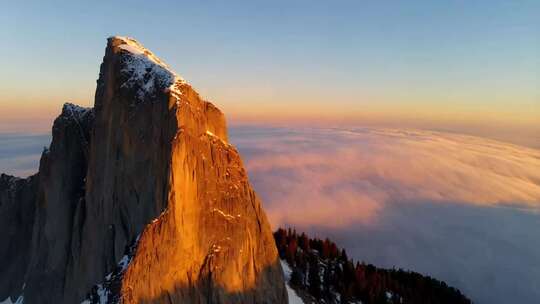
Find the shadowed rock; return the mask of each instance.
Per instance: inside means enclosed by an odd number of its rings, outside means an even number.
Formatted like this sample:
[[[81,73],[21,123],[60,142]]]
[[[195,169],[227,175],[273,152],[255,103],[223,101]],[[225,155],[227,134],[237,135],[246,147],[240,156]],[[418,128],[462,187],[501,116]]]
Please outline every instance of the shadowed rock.
[[[11,295],[16,298],[22,293],[26,268],[29,261],[32,230],[34,219],[36,197],[39,175],[34,175],[26,179],[22,179],[2,174],[0,176],[0,288],[0,299],[4,299]]]

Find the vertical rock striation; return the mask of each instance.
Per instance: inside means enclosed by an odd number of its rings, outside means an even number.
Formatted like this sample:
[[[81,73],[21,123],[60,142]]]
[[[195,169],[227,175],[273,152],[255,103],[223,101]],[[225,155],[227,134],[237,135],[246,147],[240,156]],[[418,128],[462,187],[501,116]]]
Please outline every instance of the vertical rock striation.
[[[86,173],[91,126],[93,121],[93,110],[76,106],[68,103],[64,105],[61,115],[55,120],[52,130],[53,138],[49,149],[44,151],[41,158],[39,170],[39,179],[31,247],[31,257],[26,274],[25,303],[52,303],[56,300],[63,298],[66,282],[70,279],[67,275],[67,267],[72,257],[74,244],[73,239],[81,229],[76,221],[76,212],[84,203],[85,186],[84,179]]]
[[[25,271],[30,258],[30,248],[34,218],[37,189],[39,177],[37,174],[25,179],[18,178],[2,174],[0,176],[0,301],[10,296],[15,300],[22,294],[25,283]]]
[[[0,283],[9,281],[10,276],[17,278],[9,285],[0,285],[0,300],[10,295],[14,300],[23,293],[25,303],[80,303],[94,285],[112,279],[110,273],[116,271],[116,288],[98,289],[100,301],[131,303],[288,303],[282,272],[270,227],[260,203],[249,183],[238,152],[228,143],[225,119],[220,110],[200,97],[192,87],[172,71],[158,58],[133,39],[113,36],[108,42],[97,85],[94,109],[90,110],[67,104],[55,122],[50,150],[43,154],[39,174],[24,181],[5,176],[0,181],[0,226],[3,218],[9,218],[6,227],[33,227],[31,232],[18,233],[0,232],[0,242],[7,240],[11,246],[0,253],[15,262],[9,271],[0,273]],[[127,247],[135,243],[128,260],[124,255]],[[25,252],[15,260],[13,252]],[[86,302],[95,302],[97,298],[90,296]],[[119,273],[117,265],[120,261],[122,267]]]

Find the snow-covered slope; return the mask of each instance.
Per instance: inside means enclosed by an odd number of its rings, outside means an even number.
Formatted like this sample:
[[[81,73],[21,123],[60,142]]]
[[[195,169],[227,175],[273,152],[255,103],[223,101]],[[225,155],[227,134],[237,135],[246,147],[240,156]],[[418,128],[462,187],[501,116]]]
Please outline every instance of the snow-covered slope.
[[[11,298],[9,297],[3,301],[0,302],[0,304],[22,304],[24,303],[24,299],[23,296],[20,296],[13,302]]]
[[[299,297],[295,291],[291,288],[289,284],[292,271],[288,265],[284,260],[280,260],[281,265],[284,273],[284,276],[286,284],[287,294],[288,294],[289,304],[304,304],[303,300]]]
[[[141,101],[155,95],[156,90],[168,90],[181,96],[181,91],[177,89],[177,85],[187,83],[184,79],[173,71],[168,65],[134,39],[128,37],[118,36],[110,38],[117,43],[121,43],[117,47],[124,52],[125,56],[123,57],[125,61],[124,67],[122,71],[127,76],[125,82],[120,86],[122,87],[136,90],[137,100]]]

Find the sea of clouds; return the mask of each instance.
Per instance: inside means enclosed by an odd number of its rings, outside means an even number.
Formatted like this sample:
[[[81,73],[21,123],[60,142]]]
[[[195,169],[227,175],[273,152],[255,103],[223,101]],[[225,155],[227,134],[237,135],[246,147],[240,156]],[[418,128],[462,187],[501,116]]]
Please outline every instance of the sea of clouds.
[[[4,173],[22,177],[26,177],[37,172],[39,165],[39,159],[44,148],[49,146],[51,138],[51,135],[41,134],[2,133],[0,133],[0,173]]]
[[[346,249],[351,257],[385,267],[399,267],[413,270],[439,278],[460,289],[477,303],[536,303],[540,297],[540,150],[464,135],[427,131],[367,128],[331,129],[295,128],[277,128],[246,126],[232,128],[230,138],[241,153],[252,183],[261,198],[273,226],[292,227],[322,237],[329,237]],[[0,133],[0,171],[25,177],[36,171],[41,150],[51,142],[49,135],[25,135]]]
[[[274,226],[293,227],[323,237],[330,237],[348,250],[349,256],[385,267],[401,267],[431,275],[459,288],[478,303],[532,303],[540,300],[540,150],[523,147],[472,136],[428,131],[364,128],[338,129],[265,128],[244,127],[233,129],[231,139],[242,155],[253,185],[263,200],[265,208]]]

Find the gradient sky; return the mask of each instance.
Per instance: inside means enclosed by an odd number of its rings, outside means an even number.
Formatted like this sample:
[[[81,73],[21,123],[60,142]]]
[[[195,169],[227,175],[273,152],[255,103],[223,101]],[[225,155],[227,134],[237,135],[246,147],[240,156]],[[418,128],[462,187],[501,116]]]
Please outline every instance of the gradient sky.
[[[167,62],[205,96],[222,108],[233,123],[260,121],[364,124],[379,123],[403,126],[455,129],[469,133],[507,132],[507,138],[537,134],[540,128],[540,1],[494,1],[206,1],[197,3],[173,1],[12,1],[2,3],[0,9],[1,71],[0,76],[0,131],[47,130],[65,101],[91,106],[106,37],[117,34],[135,37]]]

